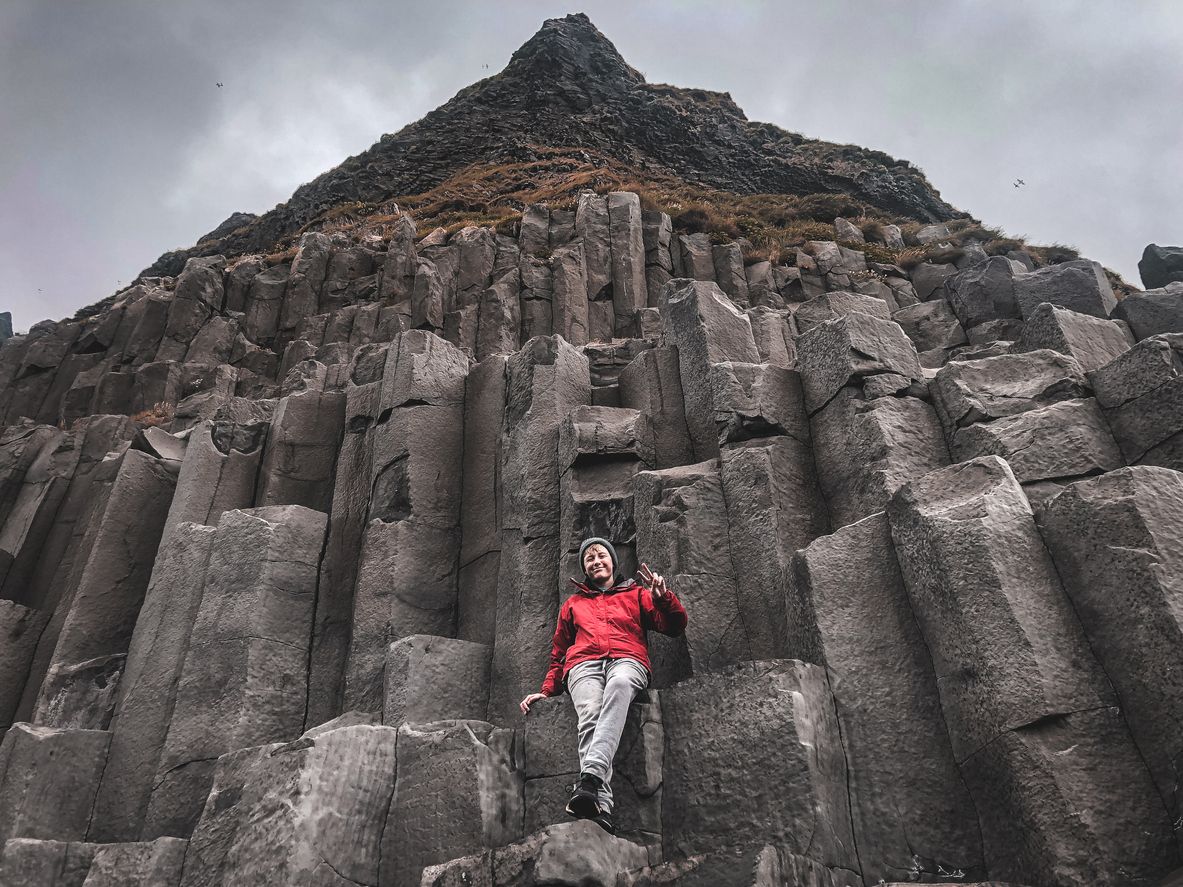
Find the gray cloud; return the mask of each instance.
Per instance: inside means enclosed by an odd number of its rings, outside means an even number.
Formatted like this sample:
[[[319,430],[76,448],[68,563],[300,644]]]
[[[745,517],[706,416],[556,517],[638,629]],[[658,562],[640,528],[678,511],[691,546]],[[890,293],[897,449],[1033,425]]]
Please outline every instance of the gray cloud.
[[[1040,242],[1066,241],[1136,282],[1136,263],[1146,242],[1183,242],[1183,117],[1178,110],[1183,89],[1183,8],[1171,2],[847,2],[813,3],[599,2],[425,3],[210,0],[170,4],[121,0],[100,4],[11,0],[0,13],[0,263],[5,273],[0,308],[12,309],[18,329],[45,317],[61,317],[108,294],[165,250],[190,244],[236,210],[264,212],[301,184],[441,104],[462,87],[499,69],[547,17],[582,9],[649,80],[728,91],[749,115],[810,136],[878,148],[918,164],[947,200],[992,224]]]

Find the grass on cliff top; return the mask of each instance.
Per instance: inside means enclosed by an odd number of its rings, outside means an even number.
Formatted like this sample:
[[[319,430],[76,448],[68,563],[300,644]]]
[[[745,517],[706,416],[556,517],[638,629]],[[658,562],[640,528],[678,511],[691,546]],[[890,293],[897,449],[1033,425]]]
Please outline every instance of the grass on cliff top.
[[[1062,245],[1034,246],[968,218],[948,222],[953,250],[919,244],[914,235],[924,224],[902,217],[888,217],[846,194],[736,194],[661,175],[647,174],[590,150],[535,147],[536,160],[512,163],[474,163],[426,193],[397,197],[381,204],[350,203],[333,208],[300,229],[344,234],[360,240],[366,237],[388,238],[399,213],[408,211],[415,220],[420,239],[439,227],[450,235],[469,225],[491,227],[503,234],[516,235],[524,207],[544,202],[553,210],[573,210],[580,192],[634,191],[640,195],[643,208],[670,214],[676,233],[707,233],[715,244],[745,239],[744,260],[794,264],[796,250],[810,240],[835,240],[833,220],[840,216],[854,222],[872,242],[844,244],[864,251],[871,260],[910,268],[923,261],[953,261],[962,245],[971,239],[979,241],[990,255],[1000,255],[1015,249],[1027,249],[1037,265],[1053,264],[1078,257],[1077,251]],[[900,225],[907,247],[895,251],[875,241],[886,224]],[[270,259],[277,261],[291,260],[298,234]]]

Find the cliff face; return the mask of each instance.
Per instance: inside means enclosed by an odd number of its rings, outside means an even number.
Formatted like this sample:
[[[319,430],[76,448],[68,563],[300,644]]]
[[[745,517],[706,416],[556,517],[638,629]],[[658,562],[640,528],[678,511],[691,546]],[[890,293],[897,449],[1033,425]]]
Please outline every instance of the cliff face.
[[[783,261],[745,263],[742,244],[682,233],[630,192],[584,193],[573,210],[527,205],[514,237],[476,226],[418,239],[413,218],[399,214],[386,241],[304,233],[292,259],[190,257],[179,276],[144,279],[80,321],[46,322],[0,346],[0,885],[221,885],[849,887],[890,882],[1151,885],[1179,866],[1183,693],[1172,676],[1183,653],[1183,299],[1174,285],[1117,302],[1099,266],[1080,260],[1039,268],[1026,250],[991,257],[975,239],[909,270],[868,258],[901,234],[885,225],[872,245],[845,219]],[[617,837],[562,813],[579,766],[570,698],[543,699],[523,718],[517,701],[539,687],[581,538],[610,538],[628,575],[643,561],[665,576],[690,613],[683,636],[651,636],[652,682],[632,706],[615,767]],[[521,50],[510,66],[554,69],[552,103],[579,104],[563,72],[603,68],[599,81],[644,84],[617,58],[549,36]],[[916,233],[940,245],[957,233],[936,224]]]
[[[536,158],[538,146],[589,148],[643,173],[658,173],[730,192],[785,194],[837,193],[850,195],[883,212],[922,221],[944,221],[957,215],[917,170],[880,152],[810,140],[768,124],[752,123],[726,94],[647,84],[583,14],[552,20],[515,53],[504,70],[459,92],[450,102],[298,189],[289,201],[235,232],[206,240],[192,249],[164,255],[144,275],[177,275],[188,256],[272,251],[276,242],[332,207],[356,201],[371,203],[428,191],[471,163],[495,160],[520,161]]]

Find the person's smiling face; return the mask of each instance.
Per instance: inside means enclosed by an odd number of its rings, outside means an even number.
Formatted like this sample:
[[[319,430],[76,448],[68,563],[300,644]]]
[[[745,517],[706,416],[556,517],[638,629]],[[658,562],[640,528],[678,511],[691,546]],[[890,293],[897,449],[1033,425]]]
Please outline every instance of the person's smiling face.
[[[610,555],[604,545],[594,544],[587,548],[583,556],[583,568],[586,575],[595,583],[602,586],[610,582],[613,575],[614,566]]]

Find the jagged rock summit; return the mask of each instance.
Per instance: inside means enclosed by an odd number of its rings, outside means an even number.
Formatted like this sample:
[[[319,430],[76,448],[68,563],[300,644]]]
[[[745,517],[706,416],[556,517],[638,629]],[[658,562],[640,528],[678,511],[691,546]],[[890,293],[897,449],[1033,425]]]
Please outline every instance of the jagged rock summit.
[[[876,151],[812,140],[768,124],[750,122],[727,94],[647,83],[583,13],[550,20],[512,56],[504,71],[465,88],[444,105],[296,190],[290,200],[260,217],[225,231],[222,225],[192,248],[166,254],[144,272],[144,276],[177,275],[190,256],[272,251],[276,244],[327,210],[353,201],[371,204],[429,190],[471,164],[493,160],[520,161],[537,157],[540,147],[591,149],[641,174],[665,174],[689,182],[740,194],[848,194],[883,212],[920,221],[944,221],[958,216],[914,166]]]

